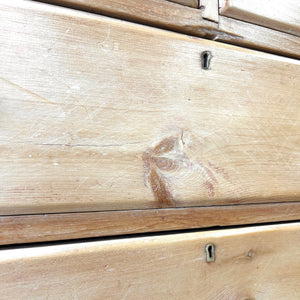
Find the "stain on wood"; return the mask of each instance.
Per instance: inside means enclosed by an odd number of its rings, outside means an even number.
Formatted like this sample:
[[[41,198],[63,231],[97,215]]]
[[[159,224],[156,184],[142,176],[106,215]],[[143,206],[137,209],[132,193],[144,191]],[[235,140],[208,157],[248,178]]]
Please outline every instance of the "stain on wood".
[[[162,174],[158,172],[155,168],[152,168],[149,175],[149,178],[152,190],[156,200],[158,203],[158,208],[169,207],[170,207],[174,206],[173,197],[168,186],[167,182]]]
[[[211,182],[207,181],[205,181],[204,186],[207,190],[210,197],[211,196],[215,196],[215,190],[214,186]]]
[[[162,173],[161,171],[171,171],[179,167],[178,161],[174,160],[165,156],[170,152],[175,151],[175,148],[177,140],[175,137],[170,137],[164,139],[157,145],[153,149],[149,148],[146,152],[144,152],[142,157],[144,162],[145,181],[146,185],[150,187],[157,202],[158,208],[171,207],[175,205],[173,197],[166,177]]]
[[[209,161],[208,164],[210,168],[214,169],[214,170],[217,174],[221,174],[222,175],[224,179],[229,180],[229,176],[227,172],[223,169],[225,168],[222,168],[216,165]]]

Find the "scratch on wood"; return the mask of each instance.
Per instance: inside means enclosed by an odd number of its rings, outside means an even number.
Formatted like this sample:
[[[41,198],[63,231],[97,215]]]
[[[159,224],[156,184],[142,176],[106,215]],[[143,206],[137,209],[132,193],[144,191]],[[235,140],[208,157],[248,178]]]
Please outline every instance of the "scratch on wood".
[[[111,31],[111,26],[109,25],[106,35],[103,41],[97,43],[98,45],[102,45],[103,44],[109,39]]]
[[[12,82],[1,77],[0,76],[0,80],[5,83],[15,88],[20,91],[30,95],[35,98],[44,102],[46,102],[52,104],[57,104],[53,102],[27,89],[19,85]]]

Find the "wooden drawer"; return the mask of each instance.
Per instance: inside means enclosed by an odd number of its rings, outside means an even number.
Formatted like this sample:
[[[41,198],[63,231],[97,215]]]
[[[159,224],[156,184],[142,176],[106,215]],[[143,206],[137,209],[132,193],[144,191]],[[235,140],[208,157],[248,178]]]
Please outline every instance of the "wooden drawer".
[[[47,246],[41,246],[4,250],[0,250],[0,277],[1,299],[143,299],[277,299],[300,299],[300,223],[289,224],[178,234],[120,239]],[[215,244],[215,261],[207,263],[205,247],[210,243]]]
[[[204,40],[95,15],[28,1],[16,1],[1,4],[1,40],[0,56],[5,62],[1,67],[0,143],[1,163],[0,213],[4,215],[37,213],[160,208],[294,201],[299,200],[299,129],[299,61]],[[211,58],[208,70],[202,69],[204,57]]]
[[[220,1],[220,5],[230,7],[230,9],[222,9],[220,16],[218,6],[219,0],[174,0],[170,1],[166,0],[96,0],[39,0],[48,3],[91,12],[120,19],[187,34],[216,41],[220,41],[249,48],[256,49],[285,56],[296,58],[300,59],[300,37],[280,31],[251,23],[239,20],[230,17],[232,12],[232,7],[237,4],[243,5],[244,11],[244,16],[252,16],[249,12],[256,7],[262,8],[254,1],[248,2]],[[271,24],[283,22],[288,24],[289,28],[295,27],[297,12],[297,0],[289,0],[284,3],[280,3],[276,5],[266,3],[264,5],[268,15],[274,15]],[[260,14],[265,10],[260,9]]]
[[[226,0],[220,2],[221,6],[221,14],[226,16],[245,21],[263,26],[292,34],[300,37],[300,21],[299,17],[300,13],[300,5],[299,1],[291,0],[287,0],[283,2],[279,0],[265,1],[264,2],[257,0],[248,1],[242,0]]]
[[[222,41],[299,59],[299,24],[291,22],[280,14],[270,29],[261,26],[268,15],[239,9],[247,2],[225,1],[221,17],[218,13],[218,0],[204,0],[200,2],[196,0],[98,0],[42,0],[53,5],[32,1],[16,0],[12,3],[0,0],[1,30],[0,56],[2,60],[0,74],[0,299],[288,299],[298,299],[300,295],[300,223],[286,223],[300,218],[300,155],[299,146],[300,114],[299,61],[215,42]],[[285,224],[219,230],[199,231],[202,227],[240,225],[281,221]],[[149,232],[153,235],[140,235],[111,238],[115,235]],[[170,30],[174,32],[116,20],[111,17]],[[194,232],[174,233],[179,229],[194,229]],[[242,12],[247,17],[234,20]],[[54,243],[25,244],[46,241]],[[91,237],[95,240],[74,240]],[[89,11],[110,17],[83,12]],[[161,232],[173,230],[170,235]]]
[[[218,0],[206,0],[201,1],[201,8],[198,9],[198,0],[172,0],[170,1],[162,0],[80,0],[41,0],[45,2],[52,4],[100,14],[124,20],[128,20],[134,22],[184,33],[192,35],[196,35],[205,38],[213,38],[220,34],[226,35],[226,33],[218,29]],[[229,37],[233,35],[227,34]]]

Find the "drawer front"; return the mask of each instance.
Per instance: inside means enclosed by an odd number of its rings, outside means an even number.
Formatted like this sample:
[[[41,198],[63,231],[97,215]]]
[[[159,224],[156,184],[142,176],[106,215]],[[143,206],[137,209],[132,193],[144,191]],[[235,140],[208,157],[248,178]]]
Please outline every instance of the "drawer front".
[[[300,169],[299,138],[299,80],[300,70],[298,61],[199,39],[90,14],[28,1],[15,1],[9,4],[1,3],[1,41],[0,54],[3,61],[1,68],[0,139],[0,183],[0,211],[1,215],[53,212],[89,211],[220,205],[227,204],[278,202],[299,200],[299,173]],[[209,70],[202,69],[206,63]]]
[[[169,1],[163,0],[99,0],[43,0],[40,2],[46,2],[50,4],[59,5],[71,8],[95,13],[120,19],[153,26],[197,36],[211,39],[219,35],[224,35],[232,38],[237,36],[218,29],[218,0],[201,1],[201,9],[198,9],[198,0],[173,0]]]
[[[286,32],[300,37],[300,22],[299,18],[300,10],[300,6],[299,1],[291,0],[287,0],[283,2],[279,0],[265,1],[254,0],[250,1],[240,0],[229,0],[221,2],[221,14],[227,16],[237,19],[260,25],[265,27],[272,28],[276,30]]]
[[[270,28],[270,22],[282,25],[282,20],[285,20],[285,27],[289,29],[297,27],[297,21],[298,13],[296,8],[297,4],[292,0],[272,6],[265,4],[267,9],[261,9],[261,4],[252,4],[256,1],[247,2],[247,1],[240,2],[228,1],[220,4],[223,8],[219,16],[219,0],[173,0],[169,1],[165,0],[97,0],[41,0],[39,1],[95,13],[120,19],[170,30],[216,41],[221,41],[232,44],[299,59],[300,37]],[[272,19],[267,19],[268,23],[267,27],[261,26],[256,21],[265,19],[260,14],[266,11],[272,15]],[[259,11],[255,15],[251,14],[250,10],[258,7]],[[254,15],[255,19],[249,19],[250,23],[240,20],[246,20],[246,17],[253,17]],[[284,6],[284,9],[276,9]],[[199,9],[195,8],[199,5]],[[234,18],[227,17],[227,15]]]
[[[300,220],[300,202],[288,202],[286,203],[277,203],[225,206],[195,207],[183,208],[112,211],[92,212],[48,214],[5,216],[0,216],[0,245],[18,244],[51,241],[76,239],[142,233],[172,231],[176,230],[209,228],[213,227],[256,224],[286,221],[293,221]]]
[[[300,223],[191,233],[100,241],[4,250],[0,250],[0,275],[1,299],[158,299],[293,299],[300,299]],[[215,247],[214,257],[210,254],[211,262],[207,262],[206,248],[211,242]]]

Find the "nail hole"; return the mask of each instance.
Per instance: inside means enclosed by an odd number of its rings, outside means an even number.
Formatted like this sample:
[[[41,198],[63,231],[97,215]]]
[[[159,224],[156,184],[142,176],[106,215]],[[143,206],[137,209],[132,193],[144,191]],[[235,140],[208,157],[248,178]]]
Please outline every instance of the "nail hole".
[[[215,260],[215,245],[211,243],[210,243],[205,246],[206,254],[206,260],[208,263],[216,261]]]
[[[211,58],[212,56],[210,51],[203,51],[201,54],[201,59],[202,69],[207,70],[210,68],[210,64]]]

